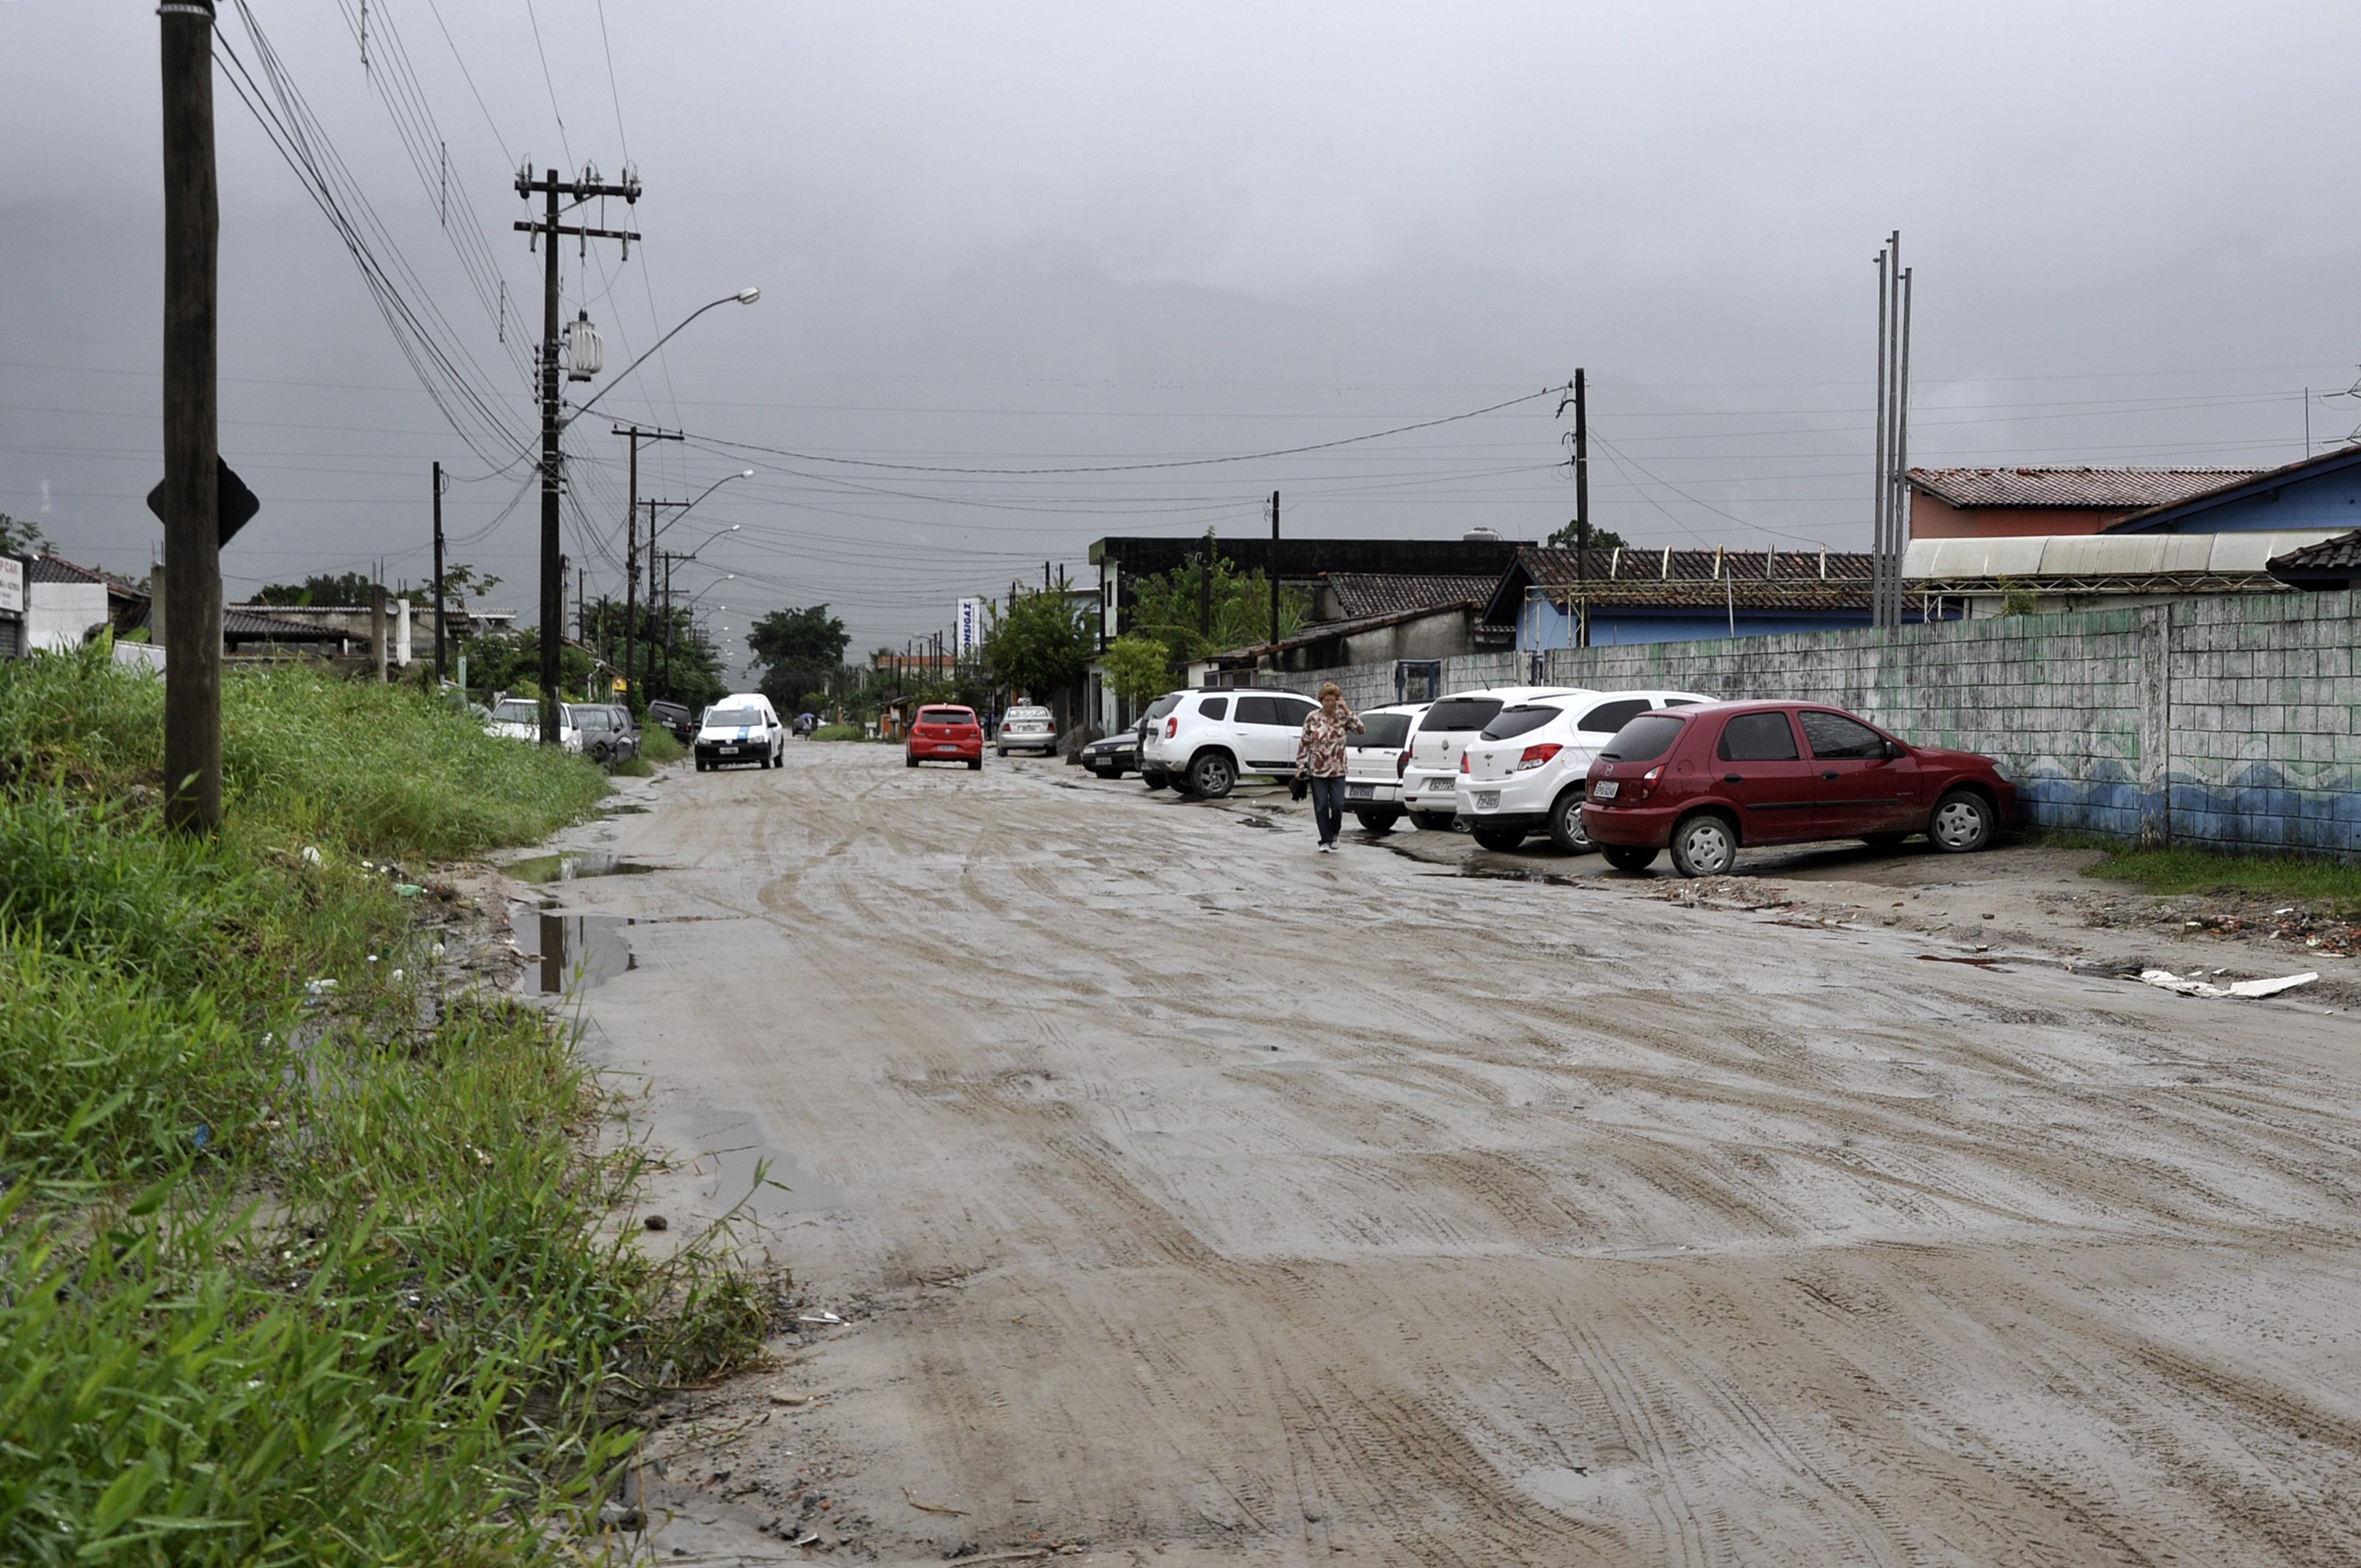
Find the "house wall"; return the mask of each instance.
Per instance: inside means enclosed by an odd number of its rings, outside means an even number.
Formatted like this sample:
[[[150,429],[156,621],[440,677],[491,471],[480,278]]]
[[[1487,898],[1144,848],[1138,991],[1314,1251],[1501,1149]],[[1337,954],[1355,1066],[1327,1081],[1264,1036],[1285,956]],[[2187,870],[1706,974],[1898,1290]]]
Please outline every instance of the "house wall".
[[[2273,490],[2221,504],[2158,526],[2157,532],[2202,533],[2323,529],[2339,531],[2361,526],[2361,471],[2350,467],[2296,480]]]
[[[2361,602],[2337,592],[2212,598],[2137,608],[1818,633],[1559,650],[1543,653],[1542,680],[1591,687],[1671,686],[1730,697],[1804,697],[1852,708],[1916,742],[1991,753],[2018,786],[2029,825],[2229,850],[2361,855],[2361,680],[2349,629]],[[1524,683],[1532,677],[1530,653],[1475,655],[1445,661],[1445,690]],[[1335,679],[1356,707],[1393,701],[1393,665],[1370,663],[1304,674],[1303,682]]]
[[[108,592],[104,583],[36,582],[27,583],[24,637],[28,649],[36,651],[69,650],[81,647],[91,627],[110,621]]]
[[[1735,635],[1741,638],[1864,627],[1872,620],[1869,610],[1775,610],[1757,609],[1653,610],[1639,607],[1593,607],[1590,619],[1593,646],[1663,641],[1686,641]],[[1519,651],[1565,649],[1572,641],[1569,611],[1553,600],[1529,597],[1519,617],[1516,641]]]
[[[2096,533],[2136,509],[2037,508],[1957,508],[1943,499],[1914,489],[1911,496],[1910,530],[1912,538],[2009,537]]]

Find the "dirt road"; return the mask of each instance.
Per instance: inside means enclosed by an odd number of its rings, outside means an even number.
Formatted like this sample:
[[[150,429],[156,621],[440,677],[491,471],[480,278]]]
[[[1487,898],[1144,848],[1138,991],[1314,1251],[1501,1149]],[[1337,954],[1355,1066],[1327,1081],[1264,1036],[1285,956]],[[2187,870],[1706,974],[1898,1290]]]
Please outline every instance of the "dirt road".
[[[784,772],[667,775],[648,810],[577,835],[664,870],[561,886],[566,909],[626,915],[634,968],[583,992],[592,1049],[619,1070],[648,1074],[657,1138],[717,1153],[664,1195],[675,1228],[724,1202],[759,1152],[781,1158],[764,1239],[810,1304],[849,1320],[782,1337],[780,1370],[683,1403],[653,1442],[676,1516],[653,1549],[763,1560],[983,1561],[1084,1541],[1074,1562],[1467,1564],[2328,1564],[2361,1561],[2361,1122],[2353,1112],[2361,1031],[2319,1006],[2191,1001],[2019,954],[2010,921],[1934,856],[1791,858],[1819,905],[1693,908],[1588,861],[1480,857],[1442,835],[1317,856],[1303,818],[1250,800],[1190,806],[1046,762],[909,773],[883,747],[797,745]],[[1567,885],[1461,875],[1462,864],[1580,873]]]

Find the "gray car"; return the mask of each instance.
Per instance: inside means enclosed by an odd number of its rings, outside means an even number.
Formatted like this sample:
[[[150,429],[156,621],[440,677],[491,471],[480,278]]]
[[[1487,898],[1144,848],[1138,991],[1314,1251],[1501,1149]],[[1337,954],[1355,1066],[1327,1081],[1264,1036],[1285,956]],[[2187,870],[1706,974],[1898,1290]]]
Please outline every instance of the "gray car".
[[[1005,758],[1012,750],[1036,751],[1044,756],[1054,754],[1057,747],[1054,717],[1047,707],[1027,706],[1010,707],[1004,715],[995,740],[995,749],[999,756]]]

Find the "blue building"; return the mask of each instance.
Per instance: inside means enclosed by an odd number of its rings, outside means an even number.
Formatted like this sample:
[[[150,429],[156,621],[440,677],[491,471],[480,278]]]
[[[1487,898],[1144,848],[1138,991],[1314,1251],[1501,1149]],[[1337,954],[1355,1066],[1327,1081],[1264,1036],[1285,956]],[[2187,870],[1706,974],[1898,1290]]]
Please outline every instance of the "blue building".
[[[2361,445],[2350,445],[2285,466],[2244,476],[2191,498],[2147,508],[2103,527],[2103,534],[2334,532],[2361,527]]]
[[[1490,643],[1526,652],[1579,646],[1578,622],[1587,619],[1591,646],[1837,630],[1872,625],[1872,556],[1869,553],[1650,548],[1591,549],[1579,562],[1573,549],[1521,547],[1480,615]],[[1919,607],[1912,606],[1905,619],[1920,620]]]

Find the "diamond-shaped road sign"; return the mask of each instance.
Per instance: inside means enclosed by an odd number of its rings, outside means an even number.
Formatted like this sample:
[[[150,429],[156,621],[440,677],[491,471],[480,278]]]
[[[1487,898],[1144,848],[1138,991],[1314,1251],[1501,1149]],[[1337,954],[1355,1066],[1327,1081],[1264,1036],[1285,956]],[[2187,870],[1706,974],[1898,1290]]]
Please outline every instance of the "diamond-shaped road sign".
[[[218,544],[224,545],[258,512],[259,501],[225,461],[217,457]],[[146,497],[147,505],[161,521],[163,517],[164,485],[160,482]]]

